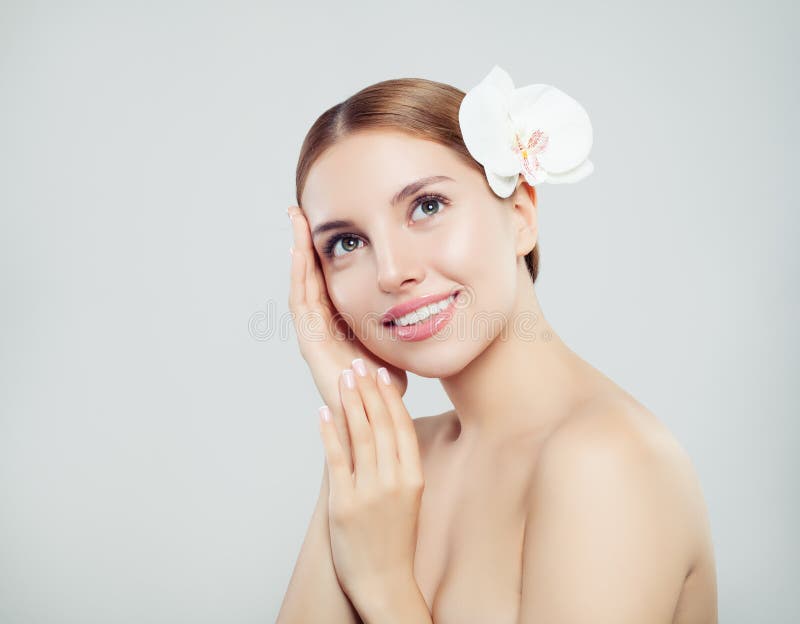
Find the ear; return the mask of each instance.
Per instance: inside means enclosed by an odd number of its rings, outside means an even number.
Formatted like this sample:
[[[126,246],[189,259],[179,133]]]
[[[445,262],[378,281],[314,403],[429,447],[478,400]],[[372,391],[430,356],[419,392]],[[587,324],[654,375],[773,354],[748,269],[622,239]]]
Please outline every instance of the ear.
[[[538,241],[538,222],[536,187],[530,186],[521,174],[516,188],[511,197],[513,204],[517,256],[524,256],[532,251]]]

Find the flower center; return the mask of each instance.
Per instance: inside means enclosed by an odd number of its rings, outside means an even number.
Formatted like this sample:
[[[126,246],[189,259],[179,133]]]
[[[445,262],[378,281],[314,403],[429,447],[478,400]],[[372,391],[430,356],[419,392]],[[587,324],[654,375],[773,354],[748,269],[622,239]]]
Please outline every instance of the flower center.
[[[531,176],[536,177],[536,172],[542,169],[537,155],[543,152],[547,146],[549,139],[548,135],[538,128],[530,136],[526,144],[523,143],[518,133],[515,133],[515,144],[512,148],[514,152],[520,155],[523,169]]]

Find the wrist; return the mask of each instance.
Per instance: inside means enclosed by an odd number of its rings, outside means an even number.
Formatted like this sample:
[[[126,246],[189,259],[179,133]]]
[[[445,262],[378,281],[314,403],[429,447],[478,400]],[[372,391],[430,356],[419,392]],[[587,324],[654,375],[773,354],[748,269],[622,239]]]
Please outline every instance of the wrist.
[[[426,602],[412,573],[405,573],[383,578],[381,582],[377,580],[369,585],[362,585],[351,598],[354,605],[363,619],[364,624],[423,624],[432,623],[430,611]]]

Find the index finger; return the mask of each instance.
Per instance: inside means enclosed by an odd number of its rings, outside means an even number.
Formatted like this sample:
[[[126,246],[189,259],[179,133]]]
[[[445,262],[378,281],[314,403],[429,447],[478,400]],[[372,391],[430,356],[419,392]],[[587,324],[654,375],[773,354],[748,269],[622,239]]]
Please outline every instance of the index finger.
[[[307,220],[298,206],[289,206],[288,212],[292,223],[293,233],[296,244],[296,250],[303,254],[305,264],[306,300],[313,305],[318,302],[322,287],[320,274],[317,265],[316,254],[311,237]]]

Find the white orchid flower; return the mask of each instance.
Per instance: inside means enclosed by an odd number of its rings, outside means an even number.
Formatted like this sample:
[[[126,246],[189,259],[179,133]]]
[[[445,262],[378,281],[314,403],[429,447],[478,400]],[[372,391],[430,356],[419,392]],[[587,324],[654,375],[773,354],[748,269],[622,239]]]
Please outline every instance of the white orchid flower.
[[[465,144],[472,157],[484,166],[488,182],[494,193],[503,198],[510,196],[515,189],[520,172],[532,187],[540,182],[559,183],[577,182],[593,172],[593,164],[587,158],[592,145],[592,127],[587,113],[576,100],[554,87],[546,84],[535,84],[515,89],[509,74],[495,65],[486,77],[466,94],[460,106],[459,121]]]

